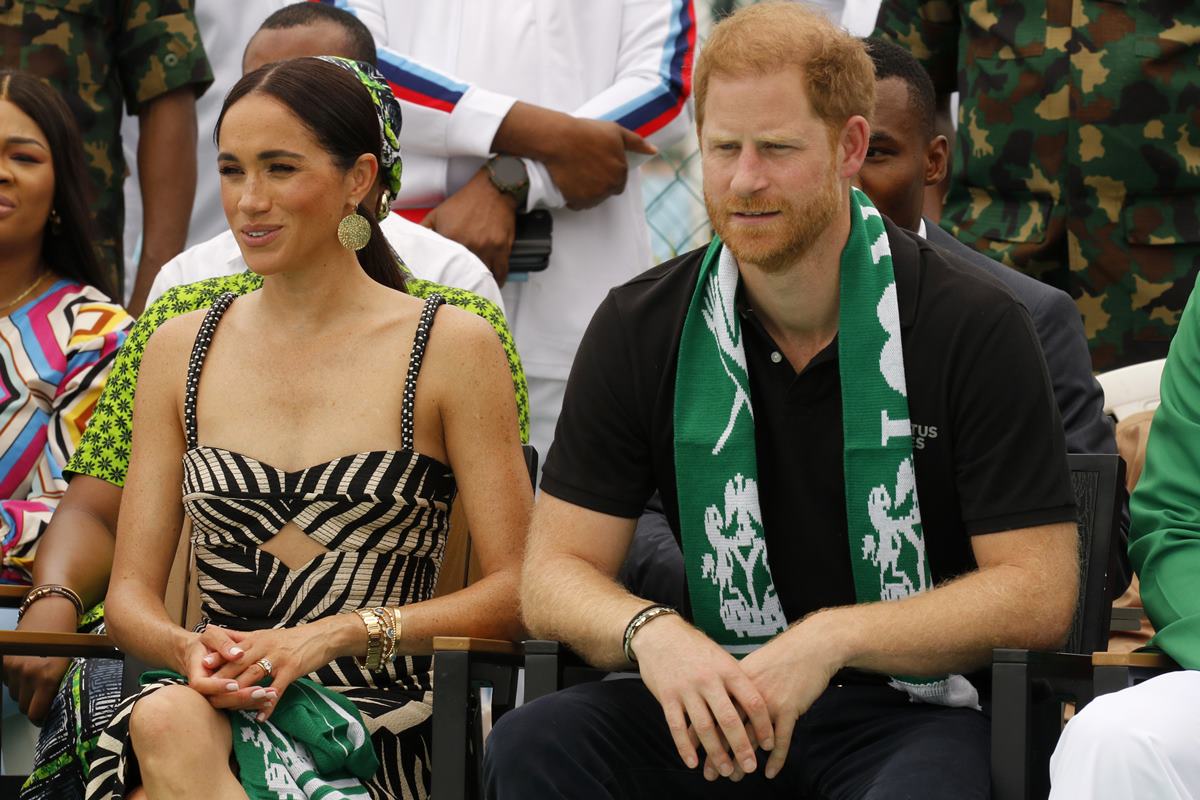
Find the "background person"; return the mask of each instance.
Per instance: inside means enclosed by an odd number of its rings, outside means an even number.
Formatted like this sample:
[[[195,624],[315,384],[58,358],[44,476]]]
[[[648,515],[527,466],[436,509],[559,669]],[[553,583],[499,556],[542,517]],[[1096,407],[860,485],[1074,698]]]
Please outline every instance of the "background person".
[[[122,237],[124,228],[123,187],[125,164],[119,131],[124,108],[139,118],[138,160],[144,201],[142,250],[130,308],[137,315],[144,306],[145,296],[159,267],[184,248],[196,181],[196,135],[195,100],[213,80],[192,14],[190,0],[89,0],[57,5],[24,0],[14,0],[0,17],[0,67],[19,68],[47,79],[65,97],[83,135],[91,188],[87,193],[96,224],[101,264],[113,285],[123,285]]]
[[[38,542],[67,486],[62,471],[78,443],[132,319],[106,295],[113,288],[107,273],[100,268],[94,251],[89,214],[80,189],[87,180],[78,130],[65,103],[54,90],[36,77],[16,71],[0,70],[0,376],[6,391],[0,414],[0,582],[27,583]],[[64,611],[72,605],[66,596],[43,601]]]
[[[1071,294],[1079,307],[1096,370],[1104,370],[1163,357],[1200,268],[1200,231],[1195,212],[1200,195],[1200,129],[1191,97],[1200,76],[1200,4],[1095,3],[1082,0],[1007,2],[999,0],[883,0],[874,35],[892,40],[912,51],[930,73],[943,108],[951,92],[958,90],[958,156],[941,224],[962,242]]]
[[[127,792],[126,747],[135,748],[146,793],[185,797],[237,792],[254,772],[221,709],[253,708],[260,724],[288,705],[292,682],[305,674],[354,703],[363,717],[382,767],[375,775],[360,775],[378,796],[396,797],[428,791],[429,660],[425,654],[435,633],[513,637],[519,630],[513,593],[531,492],[520,489],[524,471],[503,355],[487,325],[452,308],[437,314],[440,296],[421,302],[402,293],[403,276],[374,222],[357,258],[339,220],[356,213],[371,219],[364,205],[384,152],[370,97],[348,72],[322,60],[300,59],[258,70],[233,88],[218,126],[225,208],[249,264],[265,276],[262,290],[236,300],[227,294],[208,312],[172,320],[151,342],[142,374],[129,487],[107,603],[112,633],[125,650],[187,676],[188,681],[150,685],[114,717],[93,756],[88,798]],[[188,633],[166,617],[160,594],[175,547],[185,507],[192,522],[204,613],[211,622],[203,634]],[[460,488],[483,567],[483,579],[456,595],[430,600],[456,484]],[[379,606],[398,607],[394,661],[376,666],[378,637],[364,617]],[[346,587],[335,597],[294,591],[322,578]],[[228,484],[204,465],[224,461],[240,477]],[[233,523],[229,514],[238,506],[264,515]],[[229,770],[230,746],[239,754],[239,776]],[[411,349],[407,377],[397,354]],[[339,388],[335,403],[323,402],[332,386]]]
[[[687,136],[690,123],[690,76],[697,35],[692,0],[627,0],[599,3],[479,3],[445,0],[432,4],[415,0],[341,0],[370,28],[380,46],[380,69],[396,88],[407,121],[401,142],[407,154],[405,185],[395,207],[475,251],[503,284],[514,235],[516,213],[539,208],[549,209],[554,221],[549,268],[504,288],[505,306],[530,381],[533,444],[541,454],[548,451],[570,367],[587,321],[609,288],[631,277],[653,263],[637,165],[647,156]]]
[[[1051,800],[1070,800],[1081,797],[1108,800],[1130,797],[1150,797],[1162,800],[1189,800],[1200,795],[1200,734],[1195,723],[1200,707],[1200,601],[1195,588],[1200,565],[1200,401],[1200,308],[1194,291],[1180,322],[1161,379],[1161,403],[1154,415],[1147,444],[1144,468],[1131,499],[1132,530],[1129,553],[1138,576],[1145,612],[1157,633],[1149,644],[1165,652],[1183,668],[1151,679],[1129,689],[1098,697],[1072,718],[1064,730],[1051,761]]]

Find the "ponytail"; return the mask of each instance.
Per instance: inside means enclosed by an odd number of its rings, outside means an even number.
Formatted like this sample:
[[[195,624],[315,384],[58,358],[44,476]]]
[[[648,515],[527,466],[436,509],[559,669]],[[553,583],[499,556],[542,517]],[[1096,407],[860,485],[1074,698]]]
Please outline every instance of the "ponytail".
[[[356,212],[368,220],[371,231],[370,238],[366,246],[357,251],[358,262],[370,278],[383,285],[401,292],[406,292],[407,275],[399,266],[399,258],[388,242],[374,214],[366,210],[360,202]]]

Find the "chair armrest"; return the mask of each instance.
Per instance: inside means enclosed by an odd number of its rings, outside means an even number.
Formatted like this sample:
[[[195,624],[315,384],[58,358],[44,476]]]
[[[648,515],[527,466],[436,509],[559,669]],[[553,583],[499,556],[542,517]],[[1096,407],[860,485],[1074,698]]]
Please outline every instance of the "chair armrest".
[[[1092,663],[1091,657],[1081,654],[1015,649],[994,649],[993,654],[993,666],[1008,664],[1012,665],[1019,664],[1025,667],[1030,678],[1052,679],[1057,678],[1090,680]]]
[[[1110,626],[1110,631],[1139,631],[1145,615],[1144,609],[1135,607],[1115,607],[1111,609]]]
[[[8,607],[13,608],[18,607],[31,588],[30,586],[11,584],[0,584],[0,607]]]
[[[112,640],[106,635],[33,631],[0,631],[0,655],[80,657],[92,657],[122,659],[123,655]]]
[[[1164,653],[1154,652],[1094,652],[1092,656],[1092,665],[1100,666],[1132,667],[1167,671],[1178,670],[1179,666],[1176,662]]]
[[[433,640],[433,647],[435,654],[440,651],[453,652],[482,653],[518,657],[522,655],[522,644],[505,640],[501,640],[465,637],[436,636]]]

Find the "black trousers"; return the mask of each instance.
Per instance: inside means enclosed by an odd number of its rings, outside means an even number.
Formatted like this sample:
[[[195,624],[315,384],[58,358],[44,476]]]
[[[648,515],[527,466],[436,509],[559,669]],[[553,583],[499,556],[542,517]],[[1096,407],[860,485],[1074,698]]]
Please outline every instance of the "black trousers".
[[[736,784],[723,778],[711,783],[705,780],[700,767],[688,771],[676,751],[658,702],[639,679],[624,679],[580,685],[539,699],[506,714],[489,737],[484,772],[487,797],[492,800],[527,800],[534,798],[605,798],[669,800],[676,798],[787,798],[791,800],[970,800],[990,797],[990,723],[982,712],[911,703],[906,695],[883,685],[831,686],[798,722],[784,769],[771,781],[761,776],[766,756],[759,752],[759,769]]]

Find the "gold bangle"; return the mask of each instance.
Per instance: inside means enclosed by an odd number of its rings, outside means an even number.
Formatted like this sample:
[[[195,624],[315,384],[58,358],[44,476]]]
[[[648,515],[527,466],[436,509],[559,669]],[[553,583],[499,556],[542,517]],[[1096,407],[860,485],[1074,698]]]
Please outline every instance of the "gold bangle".
[[[387,607],[379,606],[371,610],[377,618],[383,630],[383,637],[381,659],[381,666],[391,661],[395,653],[396,635],[396,625],[395,618],[391,610]]]
[[[65,586],[54,584],[45,584],[33,588],[26,595],[18,609],[18,622],[23,617],[29,607],[36,601],[55,595],[68,599],[74,606],[76,610],[77,623],[84,613],[83,601],[77,593]]]
[[[366,628],[368,638],[365,658],[356,657],[356,663],[369,671],[375,672],[379,671],[382,653],[383,629],[377,617],[371,609],[357,609],[355,612],[363,622]]]

